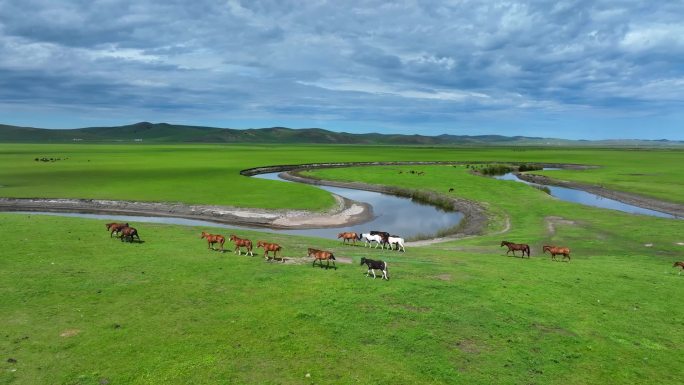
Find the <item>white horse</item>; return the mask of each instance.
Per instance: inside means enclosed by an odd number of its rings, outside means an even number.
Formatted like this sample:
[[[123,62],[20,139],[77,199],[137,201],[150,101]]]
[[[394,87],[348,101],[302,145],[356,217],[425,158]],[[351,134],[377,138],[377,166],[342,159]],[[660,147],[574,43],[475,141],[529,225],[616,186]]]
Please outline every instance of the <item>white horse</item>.
[[[381,236],[379,235],[372,235],[368,233],[363,233],[359,235],[359,240],[363,240],[364,242],[364,247],[368,247],[372,246],[372,242],[376,242],[375,248],[377,248],[379,244],[383,250],[384,249],[384,245],[382,241],[383,240]]]
[[[394,250],[394,245],[398,245],[396,249],[397,251],[401,249],[401,251],[405,252],[404,242],[404,238],[389,236],[391,237],[388,237],[389,248],[393,250]]]

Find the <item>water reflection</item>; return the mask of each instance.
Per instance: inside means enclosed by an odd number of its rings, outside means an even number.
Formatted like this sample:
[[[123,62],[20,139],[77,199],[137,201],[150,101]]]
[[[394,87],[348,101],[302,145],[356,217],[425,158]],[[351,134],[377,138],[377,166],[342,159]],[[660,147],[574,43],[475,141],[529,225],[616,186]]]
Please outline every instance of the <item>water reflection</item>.
[[[383,230],[406,238],[421,235],[434,235],[440,230],[457,225],[462,220],[463,216],[460,212],[447,212],[434,206],[418,203],[406,198],[374,192],[336,187],[322,186],[315,186],[325,190],[356,201],[368,203],[372,206],[375,217],[368,222],[350,227],[346,226],[331,228],[292,230],[285,230],[221,224],[208,221],[169,217],[77,213],[47,212],[16,212],[25,214],[76,217],[117,221],[135,223],[154,223],[250,230],[265,232],[328,238],[335,238],[340,231],[350,231],[365,232],[371,230]],[[285,181],[279,178],[276,173],[270,173],[253,176],[258,178]]]
[[[495,179],[516,181],[530,185],[543,186],[547,187],[550,191],[551,195],[561,200],[577,203],[589,206],[616,210],[634,214],[639,214],[667,218],[679,218],[673,215],[632,205],[618,201],[613,199],[607,198],[581,190],[572,189],[563,187],[536,184],[520,179],[512,173],[499,176],[495,176]],[[555,170],[551,168],[546,168],[543,170]]]

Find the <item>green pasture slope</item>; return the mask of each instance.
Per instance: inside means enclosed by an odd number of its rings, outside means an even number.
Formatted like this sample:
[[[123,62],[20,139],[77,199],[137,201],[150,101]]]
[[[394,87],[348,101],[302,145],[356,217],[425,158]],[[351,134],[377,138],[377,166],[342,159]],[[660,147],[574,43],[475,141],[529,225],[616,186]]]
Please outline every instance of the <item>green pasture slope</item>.
[[[239,231],[238,235],[282,243],[286,257],[302,257],[307,247],[323,248],[355,261],[332,271],[298,264],[264,263],[260,250],[255,258],[208,251],[198,228],[136,223],[144,243],[127,245],[109,238],[102,221],[19,214],[0,214],[0,326],[0,384],[211,384],[220,383],[253,384],[680,384],[684,334],[684,275],[678,276],[671,263],[684,258],[684,221],[638,216],[561,202],[525,185],[470,175],[464,166],[386,166],[312,171],[314,176],[435,190],[482,202],[492,216],[484,236],[407,249],[406,253],[363,249],[329,240]],[[62,146],[0,145],[0,195],[142,199],[229,204],[262,207],[325,208],[327,196],[307,186],[251,179],[235,175],[242,168],[279,163],[374,160],[471,160],[550,161],[603,165],[600,170],[563,172],[574,179],[590,181],[602,174],[601,183],[682,203],[683,177],[676,172],[684,153],[675,151],[448,149],[374,147],[146,146]],[[362,256],[381,258],[389,262],[391,281],[366,279],[358,262]],[[506,257],[498,245],[502,239],[531,243],[532,259]],[[539,249],[546,243],[566,245],[574,250],[571,263],[551,262]],[[32,161],[35,156],[66,157],[70,159],[46,164]],[[421,176],[398,172],[412,169],[426,172]],[[510,231],[498,235],[510,223]]]

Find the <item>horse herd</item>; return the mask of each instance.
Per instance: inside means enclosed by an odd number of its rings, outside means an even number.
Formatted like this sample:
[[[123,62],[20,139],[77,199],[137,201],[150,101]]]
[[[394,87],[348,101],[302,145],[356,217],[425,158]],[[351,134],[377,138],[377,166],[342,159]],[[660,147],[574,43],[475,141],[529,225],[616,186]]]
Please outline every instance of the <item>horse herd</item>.
[[[110,233],[110,237],[117,236],[123,241],[133,242],[135,237],[140,242],[140,238],[136,229],[132,227],[127,223],[106,223],[106,228]],[[312,268],[318,262],[321,268],[323,268],[323,261],[326,261],[326,268],[330,268],[330,261],[333,261],[333,268],[337,269],[335,262],[336,258],[332,252],[312,248],[308,248],[307,256],[313,259]],[[377,278],[374,270],[381,270],[383,279],[389,280],[389,276],[386,262],[369,259],[364,257],[361,261],[360,265],[367,265],[368,269],[366,275],[369,276],[372,272],[373,278]],[[207,241],[208,249],[224,252],[225,236],[218,234],[211,234],[206,232],[202,232],[199,238]],[[254,256],[253,251],[253,244],[251,240],[234,235],[230,235],[229,240],[234,243],[235,248],[234,253],[241,255],[243,247],[245,250],[245,255]],[[261,241],[257,241],[257,248],[262,248],[264,251],[264,256],[266,260],[270,259],[268,253],[272,252],[272,259],[276,260],[278,252],[281,252],[281,259],[283,263],[286,259],[282,257],[282,247],[276,243]],[[386,240],[389,245],[395,244],[400,245],[403,251],[403,239],[399,238],[400,242],[396,240],[392,240],[393,236],[388,233],[382,232],[376,232],[383,234],[378,236]],[[353,233],[355,238],[357,233]]]
[[[380,247],[405,252],[404,238],[381,231],[371,231],[367,233],[345,232],[338,234],[338,239],[342,239],[342,243],[354,243],[364,240],[364,247],[372,247],[375,242],[374,248]],[[115,234],[123,241],[133,242],[136,238],[141,243],[138,231],[127,223],[107,223],[106,228],[112,238]],[[333,264],[333,268],[337,269],[335,262],[336,258],[332,252],[308,247],[307,257],[313,258],[312,268],[318,262],[323,269],[323,261],[326,261],[326,268],[330,268],[330,260]],[[363,257],[360,265],[367,265],[368,269],[366,276],[372,275],[376,278],[375,270],[381,270],[383,279],[389,279],[386,261],[370,259]],[[252,240],[241,238],[235,235],[230,235],[229,239],[235,246],[234,252],[241,256],[243,247],[245,250],[245,255],[254,256]],[[282,257],[282,247],[278,244],[259,240],[256,247],[264,249],[264,258],[269,261],[269,252],[273,253],[271,258],[276,261],[278,252],[281,252],[281,259],[283,263],[286,259]],[[558,261],[555,255],[563,255],[562,260],[571,260],[569,247],[543,245],[543,254],[550,253],[552,261]],[[215,250],[215,244],[219,247],[218,251],[224,252],[225,237],[221,235],[202,232],[200,238],[206,239],[209,249]],[[512,252],[514,257],[516,251],[521,251],[523,259],[526,253],[530,259],[530,246],[526,244],[515,243],[507,241],[502,241],[500,247],[507,247],[506,255]],[[679,275],[684,269],[684,261],[674,262],[673,268],[681,268]]]
[[[567,258],[568,262],[570,261],[570,249],[566,247],[555,246],[549,245],[543,245],[543,255],[548,251],[551,256],[552,260],[557,261],[556,255],[563,255],[562,261]],[[507,250],[506,255],[508,255],[511,251],[515,257],[516,256],[515,251],[522,251],[522,256],[523,258],[527,252],[528,259],[530,256],[530,246],[527,244],[521,244],[505,241],[501,241],[500,247],[506,246]]]
[[[371,231],[368,233],[347,232],[339,233],[337,239],[341,238],[343,243],[349,242],[354,244],[358,241],[364,240],[364,247],[371,247],[375,241],[375,249],[380,245],[382,250],[387,246],[389,250],[405,251],[404,242],[405,242],[403,238],[396,235],[390,235],[390,233],[382,231]]]

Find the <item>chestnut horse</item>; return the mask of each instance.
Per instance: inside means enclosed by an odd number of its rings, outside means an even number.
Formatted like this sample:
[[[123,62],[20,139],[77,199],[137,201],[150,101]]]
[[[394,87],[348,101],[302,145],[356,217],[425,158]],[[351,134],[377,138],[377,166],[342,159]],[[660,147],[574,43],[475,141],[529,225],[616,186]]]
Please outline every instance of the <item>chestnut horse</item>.
[[[357,235],[357,233],[353,232],[342,232],[344,233],[339,233],[337,237],[338,239],[342,238],[344,243],[347,241],[353,241],[354,245],[355,244],[358,238]]]
[[[117,237],[120,234],[118,234],[124,227],[129,227],[129,223],[107,223],[106,226],[107,230],[111,232],[110,234],[110,238],[115,234],[113,233],[117,233]]]
[[[277,254],[278,251],[281,251],[282,247],[279,245],[275,243],[270,243],[262,241],[258,241],[257,244],[257,248],[261,247],[262,248],[264,249],[264,256],[267,261],[269,259],[268,254],[269,250],[273,252],[273,258],[275,261]],[[285,259],[281,257],[281,258],[284,263]]]
[[[681,269],[681,271],[679,273],[680,276],[682,271],[684,271],[684,261],[679,261],[674,263],[673,267],[680,267]]]
[[[337,270],[335,263],[336,258],[334,256],[332,252],[310,248],[308,250],[308,256],[314,258],[312,265],[314,268],[316,261],[319,261],[320,267],[323,268],[322,261],[325,260],[327,261],[326,269],[330,267],[330,260],[334,261],[333,262],[333,267]]]
[[[247,239],[243,239],[238,237],[234,235],[230,235],[230,239],[235,245],[235,251],[233,252],[237,252],[239,256],[240,254],[241,256],[241,247],[245,247],[247,251],[246,250],[246,255],[254,256],[253,255],[252,248],[252,244],[251,240]]]
[[[529,245],[525,244],[518,244],[506,241],[502,241],[500,247],[507,246],[508,250],[505,255],[509,255],[507,254],[512,251],[514,256],[516,256],[514,251],[522,251],[522,255],[524,258],[526,251],[529,259],[530,255],[530,249]]]
[[[202,232],[201,235],[200,239],[206,239],[208,243],[208,248],[215,250],[214,248],[214,244],[218,243],[220,247],[220,251],[222,252],[224,251],[223,247],[225,242],[225,240],[224,236],[216,234],[211,234],[206,232]]]
[[[126,226],[120,230],[120,238],[122,242],[127,238],[132,243],[134,239],[135,236],[139,242],[141,241],[137,231],[135,228]]]
[[[558,260],[554,257],[557,255],[563,254],[563,261],[566,257],[570,262],[570,249],[566,247],[561,247],[545,245],[544,247],[543,245],[543,251],[544,255],[547,251],[551,254],[553,260],[557,261]]]

